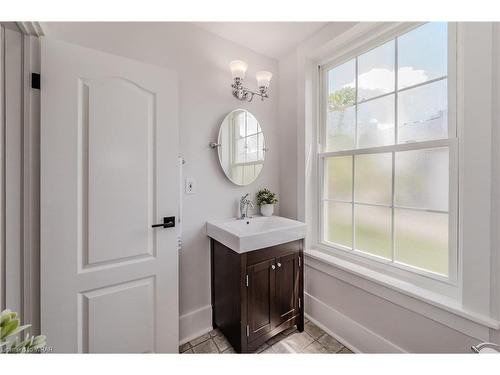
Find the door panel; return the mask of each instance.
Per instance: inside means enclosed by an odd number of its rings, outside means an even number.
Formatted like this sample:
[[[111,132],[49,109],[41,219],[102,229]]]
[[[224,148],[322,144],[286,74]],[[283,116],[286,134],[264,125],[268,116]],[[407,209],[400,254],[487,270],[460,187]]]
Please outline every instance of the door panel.
[[[273,325],[278,326],[299,313],[298,304],[298,300],[300,276],[298,264],[299,253],[295,253],[282,257],[276,259],[276,294],[274,310],[275,311]]]
[[[79,309],[84,322],[87,322],[88,330],[82,329],[80,333],[83,339],[84,351],[94,353],[146,353],[153,352],[155,347],[154,338],[154,278],[150,277],[145,279],[125,283],[115,286],[103,288],[80,294]],[[140,321],[134,320],[140,316]]]
[[[177,78],[171,71],[124,58],[45,38],[42,40],[41,145],[41,329],[56,352],[178,352],[178,255],[175,229],[151,228],[151,224],[160,223],[163,216],[174,216],[178,209],[178,178]]]
[[[155,140],[153,136],[154,114],[157,110],[153,93],[125,79],[113,77],[101,80],[81,82],[83,102],[82,106],[86,113],[81,115],[82,130],[88,132],[86,139],[83,158],[88,159],[88,213],[89,233],[88,264],[93,265],[105,262],[115,262],[133,257],[153,255],[154,231],[151,227],[156,217],[155,206],[153,164],[154,160]]]
[[[247,307],[248,311],[248,316],[249,334],[248,341],[250,342],[268,332],[272,329],[272,303],[275,293],[275,270],[273,270],[274,262],[274,258],[248,267],[247,271],[249,276],[248,299]]]

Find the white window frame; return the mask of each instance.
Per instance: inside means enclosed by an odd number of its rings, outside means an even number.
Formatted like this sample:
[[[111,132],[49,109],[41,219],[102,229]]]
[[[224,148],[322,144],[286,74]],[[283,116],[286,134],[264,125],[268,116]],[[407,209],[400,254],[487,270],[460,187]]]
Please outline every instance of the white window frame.
[[[318,71],[319,76],[318,97],[317,155],[316,167],[317,175],[317,188],[316,197],[318,213],[315,237],[315,247],[350,261],[371,267],[387,274],[396,276],[421,286],[435,290],[447,295],[457,297],[457,288],[460,279],[459,264],[458,227],[459,208],[458,204],[459,186],[459,154],[457,126],[457,37],[456,23],[448,23],[448,138],[445,139],[341,151],[323,152],[322,145],[325,138],[328,77],[328,70],[340,65],[424,24],[424,23],[407,25],[403,24],[380,37],[365,43],[360,44],[348,51],[332,57],[328,60],[320,63]],[[449,235],[448,244],[449,248],[448,265],[449,272],[448,277],[366,253],[355,249],[346,248],[340,245],[323,241],[324,227],[323,223],[324,185],[324,162],[327,157],[335,156],[369,154],[385,152],[395,152],[436,147],[449,147],[449,200],[448,211]],[[397,122],[397,96],[401,89],[390,93],[395,95],[395,122]],[[403,89],[405,90],[424,85],[439,80],[435,79]],[[396,84],[397,88],[397,45],[396,47]],[[395,123],[395,131],[397,136],[397,123]]]

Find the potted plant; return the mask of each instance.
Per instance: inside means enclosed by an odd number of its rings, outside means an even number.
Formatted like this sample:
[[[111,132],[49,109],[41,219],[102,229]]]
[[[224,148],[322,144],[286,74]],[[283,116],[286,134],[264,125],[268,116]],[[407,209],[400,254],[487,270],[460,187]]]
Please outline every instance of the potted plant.
[[[0,353],[36,353],[43,352],[46,346],[46,339],[44,335],[32,336],[26,333],[23,340],[20,333],[30,327],[30,325],[22,325],[16,313],[6,309],[0,313]]]
[[[257,191],[257,203],[260,209],[262,215],[268,217],[273,215],[274,209],[274,205],[278,202],[277,195],[266,188]]]

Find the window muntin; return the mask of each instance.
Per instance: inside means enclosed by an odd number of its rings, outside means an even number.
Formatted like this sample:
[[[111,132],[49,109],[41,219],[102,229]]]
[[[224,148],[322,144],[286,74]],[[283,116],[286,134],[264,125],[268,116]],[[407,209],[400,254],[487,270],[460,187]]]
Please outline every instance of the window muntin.
[[[427,23],[327,71],[326,112],[320,157],[323,180],[321,240],[324,244],[359,254],[367,254],[382,261],[448,277],[450,273],[449,228],[451,222],[449,209],[450,149],[448,121],[448,79],[447,75],[448,31],[446,23]]]

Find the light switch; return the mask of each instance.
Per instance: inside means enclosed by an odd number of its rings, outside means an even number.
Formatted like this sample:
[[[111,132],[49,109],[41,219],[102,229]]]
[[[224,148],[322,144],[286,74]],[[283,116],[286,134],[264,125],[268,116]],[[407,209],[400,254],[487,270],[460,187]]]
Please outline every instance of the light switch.
[[[188,194],[195,194],[196,192],[196,183],[195,179],[191,178],[186,178],[185,181],[185,193]]]

